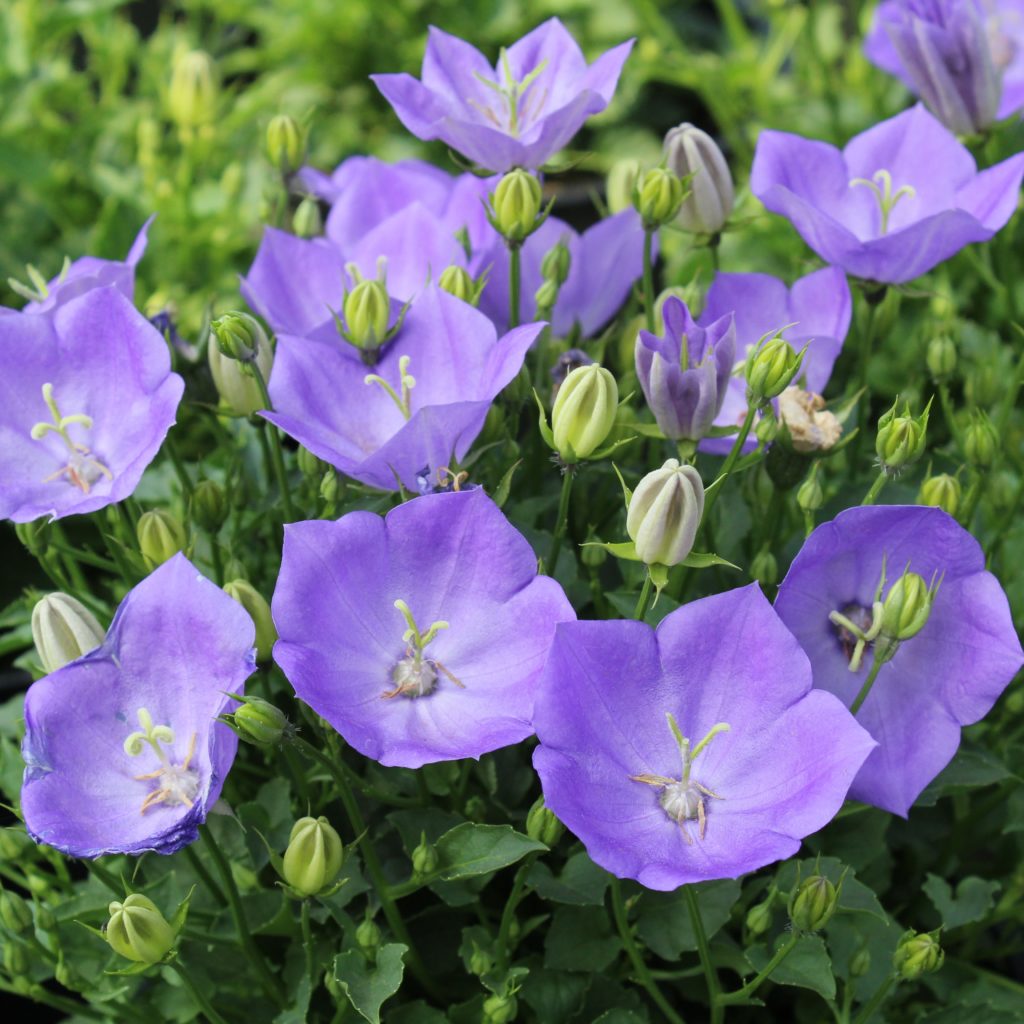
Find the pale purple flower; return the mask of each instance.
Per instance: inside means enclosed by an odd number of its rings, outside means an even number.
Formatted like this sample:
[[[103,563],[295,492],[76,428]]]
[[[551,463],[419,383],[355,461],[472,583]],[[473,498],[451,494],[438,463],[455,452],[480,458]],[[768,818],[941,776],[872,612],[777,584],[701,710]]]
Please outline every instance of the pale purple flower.
[[[751,178],[751,189],[769,210],[786,216],[811,248],[827,261],[858,277],[891,284],[915,279],[972,242],[986,241],[1004,226],[1016,208],[1024,166],[1024,154],[1018,154],[979,173],[971,153],[920,104],[854,137],[841,152],[829,144],[778,131],[765,131],[759,136]]]
[[[17,522],[91,512],[130,496],[173,423],[185,382],[171,370],[168,348],[161,335],[114,285],[89,291],[43,314],[17,312],[0,317],[0,477],[0,518]]]
[[[367,511],[350,512],[339,520],[302,522],[286,526],[282,566],[273,600],[273,616],[280,636],[273,653],[301,700],[329,722],[354,749],[384,764],[411,767],[483,754],[531,736],[534,691],[557,624],[575,616],[558,582],[537,574],[536,554],[482,489],[419,496],[391,510],[384,519]]]
[[[755,584],[686,604],[664,618],[657,630],[636,621],[595,621],[560,623],[538,689],[534,722],[540,744],[533,756],[548,806],[584,844],[592,859],[611,873],[659,890],[672,890],[683,884],[738,876],[796,853],[804,837],[822,828],[840,809],[851,781],[875,743],[833,696],[811,688],[811,665]]]
[[[362,362],[356,349],[338,337],[332,324],[306,338],[284,337],[277,350],[269,388],[274,411],[262,414],[321,458],[350,476],[378,489],[397,490],[400,483],[414,493],[425,466],[429,475],[463,457],[479,433],[495,396],[517,375],[527,351],[544,326],[538,323],[521,326],[498,339],[491,320],[474,308],[431,285],[410,307],[400,330],[371,368]]]
[[[132,589],[120,604],[103,645],[33,684],[26,695],[23,755],[26,765],[20,804],[31,837],[74,857],[90,858],[113,853],[172,853],[196,839],[199,827],[218,798],[237,750],[237,736],[215,718],[235,706],[227,694],[241,692],[244,681],[255,670],[253,622],[244,608],[204,577],[180,552]]]
[[[539,168],[571,140],[588,117],[605,109],[612,98],[633,41],[619,45],[588,66],[577,43],[557,18],[551,18],[502,52],[494,68],[472,45],[431,26],[419,81],[409,74],[378,74],[371,77],[407,129],[422,140],[439,140],[480,166],[499,173],[514,167]]]
[[[856,718],[879,742],[853,783],[850,796],[905,816],[918,795],[952,758],[959,744],[961,727],[978,721],[988,712],[1024,661],[1006,598],[996,578],[986,571],[984,553],[975,539],[938,507],[876,506],[849,509],[817,528],[805,542],[779,589],[775,608],[810,658],[816,688],[832,692],[850,706],[859,692],[874,659],[869,649],[856,672],[850,670],[851,640],[829,617],[835,610],[854,622],[868,620],[885,562],[888,589],[906,568],[928,581],[941,579],[927,623],[920,633],[901,643],[893,659],[883,665]]]
[[[767,274],[717,273],[711,285],[699,323],[709,325],[731,312],[735,315],[737,364],[742,364],[750,350],[767,334],[782,330],[782,335],[796,351],[807,348],[797,384],[819,395],[824,391],[850,325],[852,312],[852,297],[844,274],[838,267],[828,267],[799,278],[790,289],[780,280]],[[725,397],[714,425],[740,427],[747,413],[746,384],[741,371],[730,378]],[[734,438],[706,438],[700,450],[720,454],[728,453]],[[745,447],[752,449],[756,443],[752,436]]]
[[[662,337],[643,330],[638,333],[635,349],[636,373],[646,400],[662,433],[671,440],[699,440],[705,436],[720,411],[725,398],[736,355],[736,331],[732,311],[708,322],[707,327],[698,326],[684,302],[673,295],[664,303],[662,314],[664,326]]]
[[[901,79],[949,129],[959,134],[973,134],[1016,112],[1024,103],[1024,3],[1020,0],[885,0],[876,10],[871,29],[865,41],[865,53],[874,64]]]

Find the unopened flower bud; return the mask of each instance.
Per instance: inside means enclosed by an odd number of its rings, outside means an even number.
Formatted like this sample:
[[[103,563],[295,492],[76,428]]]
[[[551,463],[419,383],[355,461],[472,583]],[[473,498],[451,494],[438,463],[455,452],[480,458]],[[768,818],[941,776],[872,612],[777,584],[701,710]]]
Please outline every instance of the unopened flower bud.
[[[186,544],[186,538],[183,525],[177,517],[162,509],[153,509],[143,513],[137,522],[136,531],[140,551],[149,569],[154,569],[168,560],[178,552],[183,550]]]
[[[946,380],[954,374],[957,364],[957,348],[951,338],[945,335],[941,335],[932,339],[927,346],[926,355],[926,364],[931,377],[938,381]]]
[[[767,445],[773,442],[779,434],[780,424],[775,415],[762,415],[755,424],[754,429],[754,434],[758,441],[762,445]]]
[[[23,827],[10,826],[0,829],[0,860],[13,861],[18,858],[30,848],[34,848]]]
[[[255,636],[258,662],[267,662],[270,658],[273,646],[279,636],[273,621],[270,608],[265,598],[247,581],[242,578],[225,583],[223,590],[240,604],[248,612],[254,623],[256,632]]]
[[[799,884],[790,899],[789,913],[794,929],[805,932],[817,932],[826,925],[837,909],[839,896],[835,885],[826,877],[819,875],[813,875]]]
[[[660,469],[647,474],[638,484],[631,497],[627,513],[627,532],[634,543],[638,557],[647,565],[659,564],[672,567],[684,561],[692,549],[704,509],[704,488],[697,469],[669,458]]]
[[[805,511],[816,511],[821,508],[824,503],[824,493],[817,472],[812,472],[797,490],[796,497],[798,506]]]
[[[538,178],[519,167],[503,175],[490,197],[495,229],[507,240],[514,243],[521,242],[536,228],[542,202],[542,189]]]
[[[216,533],[222,527],[228,516],[230,509],[223,487],[215,481],[207,479],[199,482],[194,489],[191,502],[191,510],[194,521],[203,529],[211,533]]]
[[[268,345],[266,333],[255,318],[244,312],[232,311],[211,322],[210,329],[222,354],[227,358],[248,363],[255,361],[257,352]]]
[[[926,478],[922,483],[918,496],[918,504],[941,508],[951,516],[955,516],[960,503],[962,491],[961,486],[957,478],[948,474],[940,474]]]
[[[478,294],[476,285],[471,276],[464,267],[455,264],[445,268],[438,281],[438,286],[443,290],[465,302],[475,304]]]
[[[505,995],[493,994],[484,1001],[481,1024],[509,1024],[517,1017],[518,1007],[516,998],[512,995]]]
[[[372,918],[366,917],[358,926],[355,933],[356,944],[366,957],[374,960],[381,941],[381,930]]]
[[[271,164],[284,176],[289,176],[301,167],[305,156],[305,134],[295,119],[285,114],[279,114],[269,121],[266,133],[266,152]]]
[[[36,924],[40,931],[47,933],[55,933],[58,929],[58,922],[55,913],[48,905],[41,903],[37,903],[35,908]]]
[[[528,813],[526,821],[526,834],[530,838],[543,843],[549,847],[554,846],[565,832],[565,826],[546,805],[544,797],[540,796],[531,807]]]
[[[301,444],[296,451],[296,459],[298,467],[304,476],[310,479],[319,480],[327,468],[326,464],[307,448]]]
[[[870,951],[867,946],[862,946],[852,957],[849,964],[849,973],[852,978],[857,978],[866,975],[870,969],[871,963],[871,956]]]
[[[203,51],[196,50],[182,53],[174,63],[168,95],[168,111],[172,120],[185,132],[200,126],[212,123],[216,117],[219,84],[216,66],[211,56]]]
[[[21,935],[29,933],[33,926],[33,917],[30,905],[17,893],[6,890],[0,890],[0,923],[14,935]]]
[[[900,978],[904,980],[915,980],[925,974],[935,972],[943,965],[944,953],[938,941],[937,932],[927,933],[917,933],[908,930],[900,939],[893,956],[893,967]]]
[[[1004,392],[1007,369],[994,360],[984,360],[974,365],[966,376],[964,390],[967,405],[977,408],[991,407],[997,403]]]
[[[352,290],[344,296],[343,309],[349,339],[360,348],[374,349],[382,345],[387,335],[390,319],[390,302],[384,278],[360,279]]]
[[[749,351],[745,364],[744,372],[749,400],[759,405],[781,394],[797,376],[802,364],[804,354],[795,352],[789,344],[779,335],[775,335]]]
[[[640,161],[634,158],[625,158],[616,161],[611,167],[606,178],[606,199],[609,213],[613,215],[633,206],[633,197],[638,179],[642,172],[642,165]]]
[[[534,300],[535,306],[538,311],[538,317],[549,316],[557,300],[559,292],[559,286],[554,280],[544,280],[541,285],[534,294]]]
[[[771,900],[766,900],[751,907],[746,916],[746,927],[753,936],[760,936],[767,932],[772,924],[773,918]]]
[[[72,596],[57,592],[45,596],[34,606],[31,621],[32,635],[41,664],[46,673],[51,673],[100,646],[105,638],[105,632],[95,617],[83,604]]]
[[[29,960],[24,947],[20,943],[10,942],[4,945],[3,958],[3,966],[8,975],[16,981],[23,979],[26,980],[30,970]],[[26,994],[23,990],[20,994]]]
[[[323,233],[323,222],[319,202],[314,196],[306,196],[299,203],[292,218],[292,227],[294,234],[300,238],[307,239],[315,238]]]
[[[936,588],[930,588],[920,575],[906,571],[892,585],[883,603],[881,634],[891,640],[900,641],[910,639],[922,630],[929,618]]]
[[[240,699],[244,702],[232,714],[231,719],[242,738],[260,747],[271,748],[279,744],[289,728],[287,717],[279,708],[260,697],[254,696],[246,696]]]
[[[679,210],[685,194],[683,183],[677,175],[667,168],[657,167],[649,170],[639,179],[634,197],[634,203],[641,217],[645,230],[653,230],[670,221],[675,217]]]
[[[469,958],[469,962],[468,966],[470,973],[478,977],[481,977],[489,973],[494,967],[494,958],[478,945],[474,944],[473,950]]]
[[[728,165],[717,144],[707,133],[689,123],[684,123],[666,133],[664,141],[664,150],[668,168],[682,179],[689,178],[690,193],[682,202],[676,220],[682,228],[693,233],[715,235],[722,230],[733,208],[734,188]]]
[[[425,834],[422,834],[420,843],[414,849],[411,854],[412,874],[414,878],[423,878],[432,874],[436,869],[439,861],[436,850],[432,844],[428,843]]]
[[[618,401],[618,388],[613,374],[596,363],[571,370],[560,387],[553,407],[551,422],[555,448],[566,463],[573,464],[592,455],[606,440],[614,424]]]
[[[542,277],[546,280],[552,281],[560,286],[567,280],[571,267],[571,255],[565,243],[560,241],[553,246],[543,257],[541,268]]]
[[[255,320],[246,314],[233,314],[230,321],[224,316],[210,326],[217,341],[208,345],[208,363],[217,392],[227,408],[237,416],[250,416],[265,407],[261,388],[249,368],[237,361],[242,355],[229,355],[222,351],[222,345],[226,344],[231,352],[246,354],[261,374],[264,383],[269,382],[273,361],[273,351],[266,334]],[[221,324],[221,334],[216,333]]]
[[[337,502],[338,498],[341,493],[343,485],[340,477],[333,467],[329,467],[325,471],[320,483],[319,492],[321,498],[328,504],[333,504]]]
[[[284,879],[291,888],[304,897],[313,896],[332,885],[340,872],[343,862],[344,850],[342,842],[338,834],[325,817],[303,817],[294,824],[283,860]]]
[[[763,547],[755,556],[751,563],[750,572],[753,579],[765,586],[772,586],[776,584],[779,576],[777,559],[769,549]]]
[[[898,411],[898,399],[891,408],[879,418],[876,440],[876,451],[880,464],[886,472],[894,475],[919,460],[925,451],[930,404],[919,417],[910,415],[909,405],[905,404],[902,412]]]
[[[113,949],[122,956],[135,962],[150,964],[161,962],[172,949],[176,938],[174,930],[154,903],[147,897],[139,893],[131,893],[121,902],[114,901],[109,904],[110,918],[105,929],[106,940]]]
[[[965,456],[971,465],[981,468],[989,468],[994,462],[999,449],[999,436],[992,422],[985,415],[977,415],[965,430],[963,439]]]

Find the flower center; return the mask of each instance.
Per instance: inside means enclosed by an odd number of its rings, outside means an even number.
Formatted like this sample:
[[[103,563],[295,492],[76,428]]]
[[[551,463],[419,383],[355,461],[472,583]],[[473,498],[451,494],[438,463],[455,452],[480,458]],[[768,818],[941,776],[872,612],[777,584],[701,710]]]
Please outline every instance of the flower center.
[[[8,278],[8,286],[17,294],[28,301],[37,302],[45,301],[50,295],[49,285],[38,269],[33,264],[26,264],[26,273],[29,283],[25,284],[14,278]],[[65,256],[61,272],[54,284],[59,285],[63,283],[71,267],[70,259]]]
[[[374,384],[382,388],[395,404],[406,420],[411,418],[411,391],[415,386],[416,380],[408,371],[410,360],[409,355],[404,355],[399,358],[400,388],[400,394],[382,377],[377,374],[367,374],[364,378],[364,384]]]
[[[425,632],[420,630],[406,602],[398,598],[393,605],[402,614],[407,626],[402,638],[406,646],[405,655],[397,661],[391,671],[391,681],[396,685],[381,696],[386,699],[402,696],[413,698],[427,696],[435,690],[441,673],[457,686],[463,689],[463,684],[438,660],[424,657],[424,650],[440,631],[449,628],[449,623],[442,620],[434,621]]]
[[[910,185],[903,185],[893,193],[893,183],[891,173],[884,169],[880,169],[873,174],[871,180],[863,178],[854,178],[849,182],[849,187],[864,186],[873,191],[880,213],[880,235],[884,235],[888,232],[889,221],[892,211],[902,198],[916,196],[916,189]]]
[[[547,60],[542,61],[538,66],[526,74],[522,80],[516,80],[513,76],[506,48],[501,48],[499,58],[502,81],[496,81],[475,72],[476,79],[499,96],[504,109],[499,112],[473,99],[468,100],[469,105],[477,110],[496,127],[517,138],[525,124],[537,117],[547,101],[548,93],[546,89],[538,96],[536,89],[529,95],[531,87],[547,66]]]
[[[76,425],[84,431],[92,430],[93,418],[81,413],[62,415],[53,394],[53,384],[48,382],[42,385],[42,395],[51,415],[51,422],[39,421],[31,428],[30,435],[34,441],[42,441],[50,432],[60,438],[67,451],[67,463],[45,479],[45,483],[64,477],[72,484],[88,495],[93,484],[102,476],[113,480],[112,473],[100,460],[93,456],[88,446],[73,440],[68,429]]]
[[[179,765],[174,765],[161,745],[171,746],[174,742],[174,732],[167,725],[154,725],[151,714],[144,708],[139,708],[136,715],[142,730],[131,733],[124,742],[124,749],[129,756],[135,757],[141,755],[148,746],[159,762],[159,767],[151,772],[135,776],[138,781],[157,781],[157,788],[148,793],[141,805],[141,813],[158,804],[180,804],[191,808],[199,791],[199,775],[190,765],[195,753],[197,734],[193,732],[185,760]]]
[[[692,839],[685,827],[686,821],[698,821],[698,837],[703,840],[706,834],[708,809],[706,799],[725,799],[691,776],[693,762],[718,734],[729,731],[730,727],[727,723],[716,723],[703,739],[693,746],[688,738],[684,737],[673,714],[667,713],[667,720],[680,752],[682,767],[680,779],[676,779],[650,774],[630,776],[631,780],[662,789],[658,801],[668,817],[679,825],[688,844],[692,843]]]

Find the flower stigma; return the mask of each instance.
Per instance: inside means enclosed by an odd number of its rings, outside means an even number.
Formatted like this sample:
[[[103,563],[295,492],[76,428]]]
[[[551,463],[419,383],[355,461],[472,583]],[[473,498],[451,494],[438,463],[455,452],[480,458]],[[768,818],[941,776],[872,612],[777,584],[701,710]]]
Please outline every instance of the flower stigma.
[[[400,395],[395,390],[384,378],[377,374],[367,374],[364,378],[364,384],[375,384],[383,389],[395,404],[406,420],[411,418],[410,393],[416,382],[415,378],[407,372],[411,360],[407,354],[399,358],[400,385],[401,391]]]
[[[688,845],[694,841],[684,826],[687,821],[698,821],[698,838],[704,839],[707,827],[707,813],[706,798],[722,800],[721,796],[691,777],[691,770],[694,761],[707,747],[718,734],[730,731],[728,723],[716,723],[696,745],[691,747],[691,741],[684,736],[673,714],[669,712],[665,715],[680,751],[682,766],[681,776],[678,780],[658,775],[648,774],[630,776],[631,780],[663,789],[659,801],[667,816],[679,825]]]
[[[50,296],[50,289],[48,283],[37,268],[31,264],[27,264],[25,269],[29,284],[25,284],[14,278],[8,278],[7,282],[12,291],[28,301],[39,302],[45,301]],[[65,256],[61,271],[55,282],[58,286],[64,282],[71,267],[71,260]]]
[[[871,180],[863,178],[854,178],[849,182],[849,187],[864,186],[868,188],[874,193],[880,212],[880,235],[887,234],[891,213],[900,200],[905,197],[916,198],[916,189],[910,185],[903,185],[893,194],[893,185],[891,173],[883,168],[874,173]]]
[[[527,99],[527,92],[546,68],[548,61],[544,60],[519,82],[513,77],[507,51],[504,47],[500,49],[499,60],[503,82],[494,81],[479,73],[473,73],[479,82],[496,93],[504,103],[506,110],[501,114],[497,113],[489,106],[482,104],[471,98],[467,102],[496,127],[517,138],[528,121],[538,116],[547,101],[548,93],[547,88],[537,98],[536,91]]]
[[[141,806],[141,813],[160,803],[179,804],[191,808],[199,790],[199,775],[190,765],[195,753],[197,734],[193,732],[184,762],[180,765],[174,765],[161,745],[171,746],[174,742],[174,734],[171,728],[165,725],[154,725],[150,712],[145,708],[139,708],[136,715],[142,730],[131,733],[124,742],[124,750],[129,756],[136,757],[143,753],[147,744],[159,761],[160,767],[151,772],[135,776],[136,781],[156,780],[159,786],[147,795]]]
[[[424,657],[424,650],[440,631],[449,628],[449,623],[442,620],[434,621],[424,633],[419,630],[408,604],[400,599],[396,599],[393,606],[403,615],[407,625],[402,637],[406,647],[404,656],[396,663],[391,672],[391,679],[395,686],[381,696],[386,700],[400,695],[412,698],[426,696],[434,691],[441,672],[458,687],[464,688],[463,684],[439,661]]]
[[[52,417],[52,422],[40,421],[31,428],[30,435],[33,440],[40,441],[52,432],[60,438],[67,450],[68,462],[54,473],[45,478],[43,482],[50,482],[63,477],[86,494],[90,493],[92,485],[104,475],[108,480],[113,480],[113,474],[100,460],[93,456],[88,446],[73,440],[69,432],[69,426],[76,425],[87,431],[93,428],[93,419],[84,413],[62,415],[53,394],[53,384],[48,382],[42,385],[42,395]]]

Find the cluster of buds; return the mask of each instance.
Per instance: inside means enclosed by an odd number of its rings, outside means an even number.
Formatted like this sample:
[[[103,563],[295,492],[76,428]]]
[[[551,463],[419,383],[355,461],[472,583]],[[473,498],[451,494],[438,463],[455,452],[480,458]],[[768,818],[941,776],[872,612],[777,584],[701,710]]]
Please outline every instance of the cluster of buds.
[[[925,451],[931,400],[920,415],[915,417],[910,412],[909,403],[904,402],[902,412],[898,398],[889,410],[879,418],[876,440],[876,452],[880,467],[888,476],[895,476],[919,460]]]
[[[210,329],[214,343],[208,344],[208,363],[216,389],[226,409],[235,416],[250,416],[267,407],[265,389],[270,377],[273,361],[273,351],[267,334],[255,318],[243,312],[233,311],[212,322]]]

